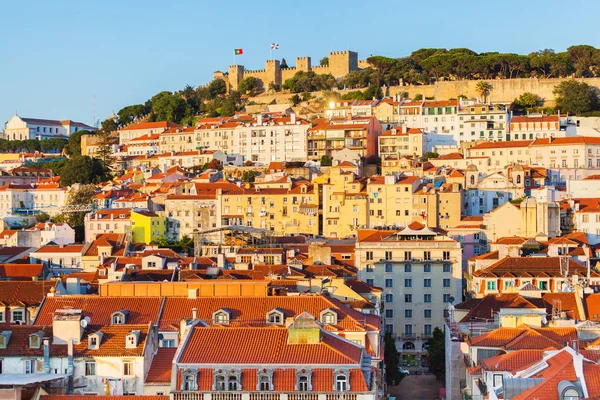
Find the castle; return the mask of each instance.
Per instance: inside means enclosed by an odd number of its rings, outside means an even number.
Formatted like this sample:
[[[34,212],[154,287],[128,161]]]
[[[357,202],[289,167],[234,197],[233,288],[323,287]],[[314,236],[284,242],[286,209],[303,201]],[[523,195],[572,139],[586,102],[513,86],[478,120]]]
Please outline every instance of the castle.
[[[285,68],[281,68],[279,60],[266,60],[265,69],[259,70],[247,70],[241,65],[233,65],[228,68],[228,72],[224,73],[220,71],[214,72],[214,79],[221,79],[226,82],[228,90],[237,90],[241,81],[248,77],[254,77],[261,80],[265,89],[268,90],[270,83],[280,85],[288,79],[293,77],[297,72],[302,71],[306,72],[313,71],[317,74],[330,74],[337,78],[343,77],[352,71],[355,71],[368,66],[367,60],[358,60],[358,53],[352,51],[347,50],[343,51],[336,51],[328,53],[329,64],[325,66],[313,66],[311,63],[311,57],[297,57],[295,67]]]

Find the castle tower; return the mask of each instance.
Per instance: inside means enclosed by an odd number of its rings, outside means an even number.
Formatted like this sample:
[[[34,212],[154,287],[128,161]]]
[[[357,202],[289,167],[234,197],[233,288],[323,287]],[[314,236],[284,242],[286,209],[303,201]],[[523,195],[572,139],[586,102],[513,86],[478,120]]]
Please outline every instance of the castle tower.
[[[310,72],[311,68],[311,58],[309,57],[297,57],[296,60],[296,71]]]
[[[262,82],[266,91],[270,83],[272,82],[277,85],[282,85],[282,77],[280,64],[280,60],[267,60],[266,63],[266,68],[265,68],[267,80]]]
[[[343,77],[352,71],[358,70],[358,53],[352,51],[346,50],[344,51],[337,51],[328,53],[329,65],[330,73],[336,78]]]
[[[244,67],[241,65],[233,65],[228,68],[228,81],[230,90],[237,90],[244,76]]]

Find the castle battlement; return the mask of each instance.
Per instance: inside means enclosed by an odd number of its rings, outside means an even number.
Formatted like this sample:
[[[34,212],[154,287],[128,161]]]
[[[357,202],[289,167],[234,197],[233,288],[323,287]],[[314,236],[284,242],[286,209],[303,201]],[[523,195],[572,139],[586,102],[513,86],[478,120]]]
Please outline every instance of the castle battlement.
[[[357,70],[364,65],[367,65],[365,61],[358,62],[358,53],[349,50],[335,51],[328,53],[329,59],[329,65],[325,66],[311,66],[311,57],[307,56],[296,57],[296,67],[281,68],[279,60],[265,60],[266,69],[247,70],[241,65],[230,65],[227,73],[219,73],[215,72],[214,79],[221,79],[225,81],[229,90],[237,90],[242,80],[248,76],[252,76],[261,80],[265,88],[270,86],[270,84],[280,85],[286,80],[291,78],[298,72],[308,72],[313,71],[322,74],[332,74],[336,79],[341,78],[350,72]]]

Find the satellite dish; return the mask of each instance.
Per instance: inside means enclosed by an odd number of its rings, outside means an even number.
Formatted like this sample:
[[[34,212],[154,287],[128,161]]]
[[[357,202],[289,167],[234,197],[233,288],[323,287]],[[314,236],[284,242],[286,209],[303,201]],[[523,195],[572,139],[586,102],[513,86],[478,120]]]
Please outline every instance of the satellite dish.
[[[161,333],[158,334],[158,339],[161,340],[163,340],[164,339],[164,335]]]
[[[88,326],[89,322],[89,317],[86,317],[80,321],[80,324],[82,328],[86,328]]]
[[[450,300],[449,298],[450,302],[449,300],[450,303],[454,303],[455,299],[454,296],[450,296]]]

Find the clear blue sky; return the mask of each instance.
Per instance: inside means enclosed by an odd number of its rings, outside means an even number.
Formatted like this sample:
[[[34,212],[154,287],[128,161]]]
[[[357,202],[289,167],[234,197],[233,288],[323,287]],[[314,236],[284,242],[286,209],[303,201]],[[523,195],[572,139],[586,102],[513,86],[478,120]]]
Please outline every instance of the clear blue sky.
[[[348,0],[259,1],[215,1],[53,0],[3,1],[0,25],[0,130],[16,109],[21,116],[54,119],[70,119],[92,124],[95,97],[97,119],[104,120],[110,113],[130,104],[141,103],[160,91],[181,89],[187,84],[194,86],[210,81],[214,70],[225,70],[232,61],[233,48],[241,47],[245,53],[236,60],[249,69],[262,69],[269,54],[269,43],[278,42],[281,49],[274,52],[274,58],[285,58],[292,66],[296,56],[311,56],[314,64],[329,51],[348,49],[358,51],[361,59],[373,54],[397,57],[423,47],[468,47],[477,52],[492,51],[526,53],[545,48],[562,51],[572,44],[587,44],[600,47],[600,36],[597,31],[600,2],[591,0],[554,1],[520,0],[491,1],[487,0],[455,2],[433,0],[427,1],[383,0],[371,2]]]

